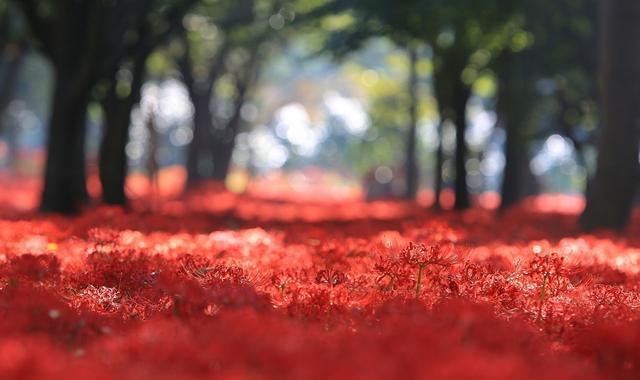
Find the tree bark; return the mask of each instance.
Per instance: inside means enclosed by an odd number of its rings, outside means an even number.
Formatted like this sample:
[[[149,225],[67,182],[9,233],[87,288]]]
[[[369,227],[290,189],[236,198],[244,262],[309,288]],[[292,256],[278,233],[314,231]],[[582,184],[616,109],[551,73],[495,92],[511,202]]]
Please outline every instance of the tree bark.
[[[105,110],[105,133],[101,144],[99,161],[100,177],[103,193],[103,202],[107,204],[126,205],[127,201],[125,189],[128,165],[126,147],[128,140],[132,109],[140,100],[142,87],[144,82],[147,59],[154,49],[182,27],[182,19],[184,14],[195,1],[190,0],[178,3],[166,13],[165,20],[168,26],[163,30],[155,30],[149,22],[143,22],[138,27],[138,33],[141,37],[135,48],[125,53],[119,60],[129,59],[132,66],[132,77],[129,94],[122,97],[117,94],[117,83],[114,79],[120,66],[120,61],[114,62],[111,78],[111,85],[102,106]]]
[[[246,82],[240,83],[238,90],[239,94],[235,102],[234,111],[232,116],[223,129],[214,130],[212,144],[213,168],[212,179],[219,181],[225,181],[229,171],[235,146],[235,140],[242,123],[241,110],[245,102],[250,80],[247,78],[241,80]],[[253,75],[248,73],[246,75]]]
[[[640,2],[623,0],[610,0],[600,2],[600,55],[601,120],[602,124],[597,141],[598,157],[596,173],[588,195],[587,205],[581,219],[581,224],[584,229],[605,228],[622,229],[627,225],[632,207],[640,172],[638,160],[638,143],[640,135],[640,59],[640,23]]]
[[[129,136],[129,129],[131,122],[131,113],[133,108],[140,100],[142,87],[144,80],[146,61],[152,49],[149,48],[139,52],[132,63],[132,71],[131,90],[127,96],[121,97],[116,92],[117,83],[113,81],[102,104],[105,112],[105,132],[101,144],[99,158],[100,181],[102,186],[102,201],[107,204],[120,205],[126,205],[127,201],[125,188],[128,164],[126,149]]]
[[[467,127],[467,122],[466,111],[467,105],[471,92],[470,88],[459,80],[455,82],[454,93],[454,105],[456,132],[456,142],[455,165],[456,169],[455,190],[455,199],[454,210],[464,210],[470,207],[469,191],[467,185],[467,178],[466,161],[468,149],[465,138],[465,134]]]
[[[417,140],[417,129],[418,117],[417,113],[418,109],[418,102],[419,102],[417,89],[418,81],[417,66],[418,56],[415,47],[409,47],[409,54],[410,74],[408,80],[408,91],[410,100],[409,109],[410,122],[407,136],[405,166],[406,182],[405,199],[414,200],[418,190],[418,182],[419,178],[417,160]]]
[[[242,121],[242,109],[251,90],[258,80],[260,69],[260,44],[258,43],[253,49],[250,58],[241,72],[236,74],[236,85],[237,95],[234,104],[234,111],[231,118],[228,122],[224,129],[214,131],[213,153],[214,161],[214,168],[213,179],[220,181],[225,181],[229,171],[235,144],[236,137],[241,127]]]
[[[11,47],[5,49],[5,56],[7,56],[7,61],[2,71],[2,76],[0,79],[0,134],[4,134],[8,146],[7,159],[7,166],[12,169],[16,169],[18,150],[17,142],[18,132],[16,126],[12,123],[8,126],[3,123],[7,109],[16,95],[19,76],[22,63],[26,54],[25,51],[26,47],[22,44],[15,44]]]
[[[212,124],[213,115],[210,106],[211,96],[210,92],[200,93],[191,89],[190,96],[194,107],[193,126],[193,138],[191,143],[188,148],[187,164],[188,184],[192,185],[203,179],[211,176],[211,171],[206,172],[202,166],[203,161],[213,164],[213,159],[211,155],[211,147],[213,122]]]
[[[454,187],[456,198],[454,209],[461,210],[469,206],[469,197],[466,182],[466,171],[465,162],[467,147],[464,138],[466,127],[466,106],[471,93],[469,87],[462,81],[461,76],[467,61],[467,56],[459,51],[447,49],[441,50],[436,48],[434,52],[435,61],[434,86],[440,117],[440,121],[438,137],[439,141],[436,155],[435,201],[433,206],[436,210],[440,209],[439,199],[442,187],[442,179],[444,155],[442,143],[443,127],[447,120],[454,122],[456,129],[456,178]]]
[[[440,197],[442,192],[442,183],[444,155],[442,143],[442,139],[444,119],[442,119],[438,125],[437,130],[437,148],[435,154],[434,182],[434,198],[433,209],[437,211],[441,209],[440,201]],[[443,111],[441,110],[439,115],[443,115]]]
[[[55,70],[55,83],[49,127],[47,158],[40,207],[43,212],[75,213],[88,199],[86,184],[85,139],[86,129],[86,112],[91,90],[95,82],[101,61],[99,55],[103,52],[101,34],[105,27],[106,15],[101,2],[85,2],[81,3],[65,2],[59,3],[55,18],[49,19],[38,13],[36,2],[24,0],[20,4],[29,23],[30,29],[40,42],[40,48],[51,60]]]
[[[505,116],[504,127],[506,132],[505,151],[505,163],[502,186],[501,187],[501,200],[500,209],[505,210],[514,205],[522,199],[523,195],[522,185],[524,184],[523,175],[524,166],[527,160],[525,147],[521,132],[518,125],[507,116]]]
[[[20,72],[21,65],[25,56],[25,47],[15,43],[12,47],[6,49],[5,54],[7,61],[3,70],[2,71],[2,76],[0,79],[0,116],[2,115],[15,95]]]
[[[229,127],[222,132],[223,136],[214,142],[213,154],[214,162],[214,169],[212,175],[212,179],[219,181],[225,181],[229,172],[233,151],[235,146],[234,142],[236,133],[233,129]]]
[[[194,107],[193,128],[193,139],[188,148],[187,159],[187,187],[191,187],[203,179],[212,177],[215,167],[215,160],[213,156],[214,126],[213,120],[214,116],[211,107],[214,85],[222,75],[224,71],[224,65],[231,46],[227,39],[224,40],[215,55],[209,63],[209,70],[205,78],[196,78],[193,73],[193,63],[191,59],[191,50],[190,43],[184,31],[181,35],[185,49],[183,56],[178,62],[178,67],[188,90],[190,98]],[[210,163],[214,168],[209,172],[203,172],[202,162]]]
[[[70,87],[74,80],[73,74],[59,69],[56,75],[52,114],[50,119],[45,182],[40,205],[41,211],[48,212],[74,213],[88,197],[86,186],[85,152],[86,110],[89,95],[88,90],[71,94]]]
[[[125,184],[127,167],[126,148],[128,137],[128,127],[123,126],[130,123],[130,111],[122,99],[112,99],[110,94],[110,99],[106,99],[103,103],[103,107],[105,111],[105,129],[100,148],[99,157],[99,175],[102,188],[102,201],[107,204],[122,205],[126,205]]]
[[[50,12],[41,12],[41,2],[36,0],[22,0],[16,3],[22,10],[32,35],[39,41],[38,48],[50,58],[56,71],[56,83],[50,124],[45,181],[41,202],[41,210],[68,213],[75,212],[82,202],[87,199],[84,148],[86,107],[93,85],[133,50],[137,51],[137,47],[123,41],[124,37],[135,27],[143,23],[157,4],[152,1],[120,2],[61,0],[50,3]],[[166,35],[181,23],[182,17],[195,0],[184,0],[171,7],[164,7],[167,27],[161,33]],[[162,23],[154,23],[154,27],[163,28]],[[122,17],[123,10],[127,10],[127,17]],[[149,37],[145,32],[140,37]]]
[[[450,90],[451,86],[444,81],[449,77],[442,72],[437,71],[435,75],[434,88],[437,100],[440,119],[437,129],[437,148],[435,154],[434,181],[434,202],[432,207],[436,212],[441,210],[440,200],[443,187],[443,169],[444,159],[443,136],[445,122],[451,118],[450,95]]]
[[[526,191],[525,187],[528,172],[530,172],[527,151],[527,126],[532,106],[534,93],[533,84],[527,77],[526,58],[521,53],[517,55],[507,51],[502,59],[498,80],[499,93],[497,106],[499,121],[504,129],[506,136],[504,151],[505,157],[505,165],[501,190],[501,210],[506,210],[521,200],[525,195]]]

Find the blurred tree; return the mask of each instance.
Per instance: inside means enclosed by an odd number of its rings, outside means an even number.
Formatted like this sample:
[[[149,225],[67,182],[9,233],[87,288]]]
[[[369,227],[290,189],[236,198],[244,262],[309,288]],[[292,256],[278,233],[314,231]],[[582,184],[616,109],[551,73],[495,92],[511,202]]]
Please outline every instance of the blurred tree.
[[[1,54],[0,69],[0,133],[3,128],[2,121],[2,117],[15,94],[21,65],[26,55],[28,47],[26,41],[26,37],[22,18],[20,17],[13,4],[2,1],[0,4],[0,50]]]
[[[621,229],[628,223],[640,174],[638,158],[638,143],[640,135],[640,50],[636,47],[640,46],[640,3],[635,1],[618,0],[600,1],[600,40],[599,55],[601,115],[602,123],[598,138],[598,159],[596,173],[587,198],[587,206],[581,220],[582,226],[587,229],[602,227]]]
[[[212,135],[214,114],[211,105],[214,89],[214,85],[223,74],[225,63],[230,47],[227,40],[222,41],[213,55],[207,59],[207,63],[200,67],[196,66],[195,49],[191,46],[196,42],[191,40],[205,37],[205,41],[200,41],[206,48],[215,46],[204,34],[202,30],[191,37],[187,30],[183,30],[182,36],[183,38],[184,52],[177,62],[194,107],[193,126],[193,137],[188,152],[187,162],[188,184],[192,185],[211,172],[206,174],[202,163],[206,161],[208,163],[213,161],[212,154]]]
[[[509,2],[498,0],[480,2],[468,0],[458,0],[454,1],[434,0],[379,1],[369,0],[336,0],[325,7],[332,10],[341,9],[351,13],[354,21],[335,33],[327,45],[331,50],[341,53],[360,47],[364,41],[373,36],[386,36],[399,43],[406,43],[413,40],[429,44],[433,50],[435,91],[441,118],[440,135],[442,123],[450,119],[456,126],[456,171],[455,188],[456,198],[455,209],[463,209],[469,207],[469,195],[466,179],[466,166],[467,148],[465,136],[467,122],[466,111],[467,103],[472,92],[471,86],[491,59],[489,48],[495,38],[496,33],[501,33],[505,22],[509,19],[510,11]],[[442,147],[437,148],[435,190],[438,201],[442,180]],[[437,200],[435,206],[440,206]]]
[[[525,24],[529,19],[524,16],[531,17],[526,11],[527,0],[515,0],[513,4],[511,20],[505,24],[505,29],[496,41],[498,53],[491,66],[496,73],[498,88],[498,97],[496,107],[498,118],[498,125],[504,129],[506,137],[504,147],[505,164],[501,192],[501,209],[505,210],[520,200],[526,192],[525,187],[532,185],[525,180],[532,177],[529,167],[528,148],[532,127],[532,114],[535,107],[535,83],[537,79],[533,61],[534,57],[532,46],[534,38],[525,28]]]
[[[344,65],[345,74],[362,88],[367,105],[369,125],[366,131],[357,139],[350,138],[346,148],[348,164],[360,178],[364,178],[366,184],[375,186],[377,181],[374,175],[376,168],[387,167],[393,169],[394,176],[390,196],[413,199],[420,179],[418,173],[412,177],[415,182],[411,184],[406,172],[414,170],[424,174],[430,170],[430,164],[419,170],[418,163],[425,158],[417,153],[422,149],[431,147],[424,145],[425,134],[418,138],[418,125],[434,120],[437,114],[436,105],[432,96],[426,96],[433,65],[424,46],[401,47],[383,38],[371,40],[370,45],[359,54],[353,56],[358,63],[351,61]],[[409,148],[410,144],[415,144],[412,152]],[[409,168],[413,160],[413,169]],[[404,146],[408,149],[397,149]],[[405,165],[398,166],[399,162]]]
[[[106,90],[100,101],[104,110],[105,130],[100,149],[99,164],[103,203],[126,205],[125,184],[127,172],[127,162],[126,147],[128,140],[132,109],[140,100],[141,90],[145,77],[147,60],[152,52],[159,46],[181,30],[184,14],[197,2],[193,0],[173,1],[169,0],[156,0],[155,6],[149,9],[148,13],[135,30],[137,37],[136,42],[131,46],[116,65],[106,72]]]
[[[87,197],[86,184],[85,151],[84,147],[86,110],[93,86],[103,73],[118,62],[124,52],[137,38],[133,29],[140,23],[152,4],[151,0],[135,2],[90,0],[81,2],[70,0],[51,1],[47,0],[13,0],[24,12],[38,49],[48,57],[54,67],[55,87],[52,102],[52,113],[50,119],[45,181],[41,202],[41,210],[67,213],[74,212]]]
[[[406,184],[405,198],[410,199],[415,199],[418,189],[418,185],[419,181],[418,174],[419,169],[417,163],[417,136],[419,95],[418,94],[418,71],[417,67],[419,58],[416,46],[408,46],[409,66],[408,91],[410,100],[409,109],[409,130],[407,134],[405,166]]]
[[[534,137],[547,135],[553,132],[563,134],[573,143],[579,164],[587,169],[584,148],[593,117],[595,89],[596,54],[592,54],[595,43],[595,18],[596,0],[557,1],[517,0],[511,3],[511,20],[506,24],[502,41],[495,41],[503,46],[491,67],[497,74],[499,91],[497,108],[500,122],[506,132],[505,155],[505,168],[502,189],[502,209],[508,208],[530,192],[532,175],[529,168],[529,143]],[[536,114],[549,114],[554,121],[548,130],[535,131]],[[546,97],[551,105],[550,110],[542,110],[540,106]]]
[[[0,55],[0,134],[4,139],[6,146],[5,158],[8,167],[14,169],[17,162],[17,145],[18,129],[14,124],[9,122],[8,109],[18,92],[18,83],[21,71],[21,67],[25,60],[28,51],[28,47],[26,39],[26,33],[23,20],[13,4],[2,1],[0,4]]]
[[[501,68],[498,72],[498,80],[499,92],[497,106],[499,122],[506,132],[506,138],[504,150],[505,158],[505,165],[501,190],[501,209],[506,209],[518,202],[527,191],[525,182],[526,178],[532,175],[529,168],[528,146],[531,117],[535,95],[534,90],[534,85],[528,76],[530,63],[524,55],[513,52],[506,52],[500,59]]]
[[[323,7],[316,12],[316,16],[323,15],[325,11],[333,17],[337,11],[347,11],[347,16],[342,26],[336,27],[329,36],[325,46],[338,57],[342,57],[358,49],[369,39],[373,37],[388,37],[405,50],[408,58],[409,64],[406,91],[408,98],[408,102],[404,107],[408,115],[404,145],[405,150],[404,163],[405,189],[404,198],[409,199],[414,199],[418,191],[419,179],[419,169],[417,161],[417,134],[419,97],[418,88],[419,76],[417,72],[417,65],[419,60],[418,49],[421,42],[421,38],[416,38],[409,32],[397,27],[396,23],[384,19],[384,14],[390,5],[384,3],[370,4],[364,4],[346,0],[342,1],[338,0]],[[396,5],[406,11],[411,10],[411,5],[400,3]]]
[[[184,52],[177,60],[177,64],[187,87],[194,107],[193,138],[189,147],[187,164],[188,182],[191,186],[202,179],[226,180],[237,135],[243,120],[243,109],[250,93],[257,82],[261,68],[271,45],[280,30],[296,16],[292,7],[278,0],[243,0],[204,3],[194,11],[182,34]]]
[[[111,1],[89,0],[80,2],[72,0],[13,0],[23,11],[38,49],[48,57],[54,68],[55,86],[50,120],[45,181],[41,202],[41,210],[68,213],[75,212],[86,199],[85,137],[86,109],[95,85],[102,78],[115,72],[114,68],[140,48],[139,41],[146,36],[139,35],[139,27],[157,10],[173,4],[182,4],[189,0],[179,1],[144,0],[136,1],[115,0]],[[155,23],[153,27],[163,27]]]

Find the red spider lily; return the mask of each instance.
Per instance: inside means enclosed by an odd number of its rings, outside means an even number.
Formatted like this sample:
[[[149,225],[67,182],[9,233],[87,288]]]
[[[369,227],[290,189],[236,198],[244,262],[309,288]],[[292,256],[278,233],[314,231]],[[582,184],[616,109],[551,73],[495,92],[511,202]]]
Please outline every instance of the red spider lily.
[[[325,269],[318,272],[315,279],[316,283],[320,284],[324,284],[330,286],[336,286],[344,283],[346,279],[346,275],[342,272],[329,269]]]
[[[411,242],[410,242],[408,246],[401,251],[400,256],[405,264],[411,267],[418,268],[418,271],[416,285],[416,296],[420,295],[422,283],[422,278],[424,270],[429,266],[436,266],[447,267],[453,264],[455,260],[455,256],[444,256],[442,246],[438,244],[429,246],[428,247],[422,244],[417,245]]]
[[[392,210],[398,216],[412,208],[388,203],[379,207],[353,202],[340,207],[279,203],[235,195],[227,198],[224,217],[209,216],[178,201],[165,216],[108,209],[90,210],[80,217],[34,216],[0,218],[0,379],[187,379],[303,378],[378,379],[401,378],[634,379],[640,377],[637,340],[640,303],[640,231],[635,224],[623,239],[604,233],[577,236],[570,216],[531,213],[524,205],[499,218],[478,209],[462,214],[432,214],[414,209],[411,219],[391,220],[380,219],[380,210]],[[206,192],[193,201],[200,207],[219,199]]]
[[[377,274],[376,283],[382,290],[394,290],[397,288],[402,288],[412,284],[411,273],[404,265],[403,261],[398,257],[380,257],[379,261],[374,265],[374,270]]]

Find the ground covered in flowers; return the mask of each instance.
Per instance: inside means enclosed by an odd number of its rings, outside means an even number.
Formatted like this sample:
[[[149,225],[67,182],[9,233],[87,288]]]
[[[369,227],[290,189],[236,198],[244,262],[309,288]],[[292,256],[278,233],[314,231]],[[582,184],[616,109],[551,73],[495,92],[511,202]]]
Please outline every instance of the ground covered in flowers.
[[[250,199],[223,194],[218,198],[204,194],[185,203],[168,204],[162,215],[107,208],[90,209],[76,219],[6,211],[0,222],[0,379],[260,379],[383,379],[406,378],[455,379],[640,379],[640,232],[637,221],[626,235],[579,233],[574,215],[544,212],[523,206],[504,215],[477,210],[461,214],[434,214],[412,205],[393,203],[314,204]]]

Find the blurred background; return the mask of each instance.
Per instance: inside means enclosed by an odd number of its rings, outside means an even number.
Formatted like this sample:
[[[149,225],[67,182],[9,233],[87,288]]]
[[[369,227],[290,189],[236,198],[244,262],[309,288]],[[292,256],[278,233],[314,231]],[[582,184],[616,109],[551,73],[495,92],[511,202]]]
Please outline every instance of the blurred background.
[[[484,0],[414,0],[408,1],[340,0],[194,0],[96,1],[0,0],[0,166],[4,182],[31,181],[44,188],[40,203],[43,210],[70,211],[88,197],[117,205],[155,193],[170,199],[208,182],[237,193],[253,193],[275,198],[294,192],[304,197],[359,200],[414,199],[426,206],[462,209],[475,205],[487,208],[507,207],[532,194],[574,194],[579,205],[597,166],[596,131],[599,124],[598,82],[599,32],[603,13],[596,0]]]

